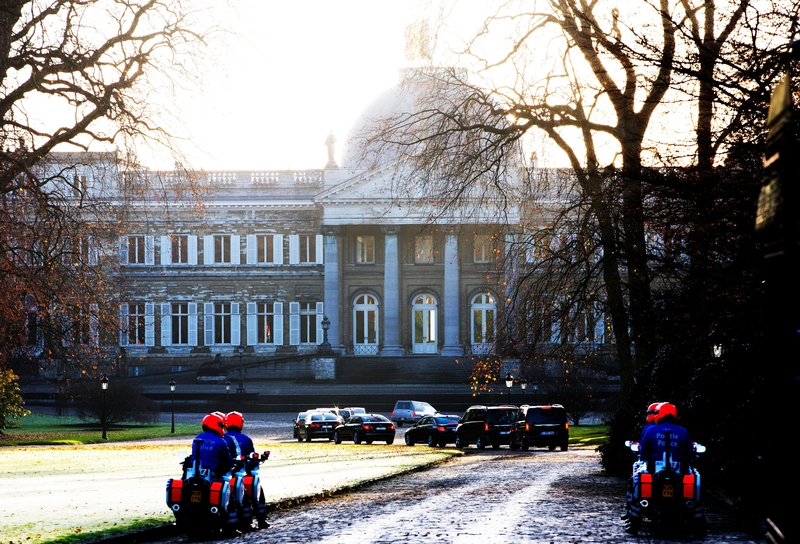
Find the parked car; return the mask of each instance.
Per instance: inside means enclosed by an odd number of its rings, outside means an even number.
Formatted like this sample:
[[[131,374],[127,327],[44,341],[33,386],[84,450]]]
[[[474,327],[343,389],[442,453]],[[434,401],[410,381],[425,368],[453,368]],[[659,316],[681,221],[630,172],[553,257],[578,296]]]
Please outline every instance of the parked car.
[[[346,418],[340,413],[340,409],[337,407],[319,407],[314,410],[318,412],[328,413],[332,413],[336,415],[339,419],[340,423],[344,422]]]
[[[428,446],[433,447],[437,445],[443,447],[448,443],[455,443],[456,431],[460,417],[456,415],[438,414],[424,416],[405,432],[405,444],[411,447],[417,443],[427,443]]]
[[[366,412],[365,408],[361,407],[348,407],[344,408],[339,408],[339,415],[345,420],[349,419],[352,415],[359,414],[365,414]]]
[[[455,445],[459,448],[465,448],[474,443],[478,449],[483,449],[489,445],[496,449],[503,445],[507,445],[514,450],[518,449],[520,444],[518,434],[519,430],[517,423],[520,416],[519,407],[510,405],[496,406],[477,405],[469,407],[460,420],[456,430]]]
[[[370,444],[374,441],[384,441],[389,445],[394,442],[396,428],[392,421],[380,414],[355,414],[348,419],[345,423],[335,428],[333,440],[336,444],[340,444],[344,440],[353,440],[354,444],[359,444],[363,442]]]
[[[298,432],[299,428],[303,423],[308,414],[314,412],[314,410],[306,410],[298,413],[294,420],[293,429],[293,438],[298,439]]]
[[[548,447],[551,451],[559,447],[563,451],[568,451],[569,431],[569,426],[567,414],[563,406],[558,404],[550,405],[535,405],[524,407],[522,420],[519,424],[520,446],[524,451],[531,447]]]
[[[426,402],[410,400],[398,400],[392,412],[391,419],[396,423],[398,428],[403,426],[404,423],[416,423],[422,416],[437,413],[436,409]]]
[[[309,442],[313,439],[318,438],[333,440],[335,428],[341,423],[338,415],[328,412],[309,413],[298,429],[298,433],[297,437],[298,441],[304,441]]]

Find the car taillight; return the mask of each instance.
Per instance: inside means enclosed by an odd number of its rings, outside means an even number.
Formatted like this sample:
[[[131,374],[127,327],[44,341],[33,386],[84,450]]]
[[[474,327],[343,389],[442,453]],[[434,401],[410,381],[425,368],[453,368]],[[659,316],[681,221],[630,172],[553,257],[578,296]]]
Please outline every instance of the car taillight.
[[[392,417],[395,417],[395,413],[393,409],[392,413]]]
[[[320,428],[320,425],[316,423],[312,423],[308,425],[310,426],[308,427],[315,428]]]
[[[564,425],[564,427],[567,431],[569,428],[569,424],[567,421]]]
[[[525,431],[530,431],[530,423],[526,422],[525,425]]]
[[[365,424],[362,428],[364,429],[362,430],[373,430],[373,427],[374,426]]]
[[[393,425],[389,425],[388,429],[391,430],[395,430],[395,425],[391,424]]]
[[[485,431],[489,431],[489,424],[487,423],[484,424],[484,429]]]
[[[446,430],[446,428],[442,426],[439,426],[435,429],[440,432],[445,432]]]
[[[412,413],[412,417],[415,418],[417,417],[417,415],[415,411],[413,412]]]

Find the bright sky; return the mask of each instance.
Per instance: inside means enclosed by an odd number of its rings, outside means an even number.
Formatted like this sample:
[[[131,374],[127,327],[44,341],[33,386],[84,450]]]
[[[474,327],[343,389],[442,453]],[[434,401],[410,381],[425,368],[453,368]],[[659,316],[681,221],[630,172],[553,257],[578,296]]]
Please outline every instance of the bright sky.
[[[212,170],[322,169],[327,161],[326,138],[331,130],[337,139],[336,158],[341,165],[341,153],[347,133],[366,107],[380,94],[397,83],[399,70],[404,64],[404,29],[417,17],[412,1],[340,0],[235,0],[240,16],[230,24],[243,38],[225,70],[208,76],[204,103],[182,106],[182,120],[195,143],[204,153],[191,153],[192,166]]]

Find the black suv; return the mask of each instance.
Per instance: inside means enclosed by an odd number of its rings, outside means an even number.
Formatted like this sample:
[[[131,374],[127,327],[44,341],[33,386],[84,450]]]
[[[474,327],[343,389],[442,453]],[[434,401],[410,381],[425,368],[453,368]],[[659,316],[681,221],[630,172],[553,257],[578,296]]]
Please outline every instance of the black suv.
[[[558,404],[550,405],[535,405],[522,407],[519,428],[519,437],[521,449],[526,450],[530,447],[547,447],[552,451],[558,446],[563,451],[567,451],[569,438],[569,425],[567,415],[563,406]]]
[[[515,451],[519,446],[517,423],[520,415],[518,406],[503,405],[505,406],[470,406],[460,420],[456,432],[455,442],[457,448],[465,448],[474,443],[478,449],[484,449],[488,444],[496,449],[503,445],[507,445]]]

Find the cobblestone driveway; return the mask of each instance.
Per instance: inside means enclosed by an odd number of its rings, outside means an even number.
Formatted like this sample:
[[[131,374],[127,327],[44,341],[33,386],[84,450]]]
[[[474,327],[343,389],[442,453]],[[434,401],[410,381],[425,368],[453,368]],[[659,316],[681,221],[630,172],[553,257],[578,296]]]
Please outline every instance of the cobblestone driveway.
[[[643,533],[637,538],[624,534],[619,520],[624,494],[624,482],[602,475],[598,454],[592,450],[510,452],[506,450],[477,452],[473,448],[469,454],[429,470],[370,485],[352,493],[270,514],[271,528],[239,536],[229,541],[255,544],[307,542],[382,543],[429,542],[444,543],[545,543],[688,542],[691,538],[671,540]],[[726,513],[708,504],[709,535],[703,543],[743,543],[760,541],[740,531]],[[162,542],[186,542],[183,537]]]

